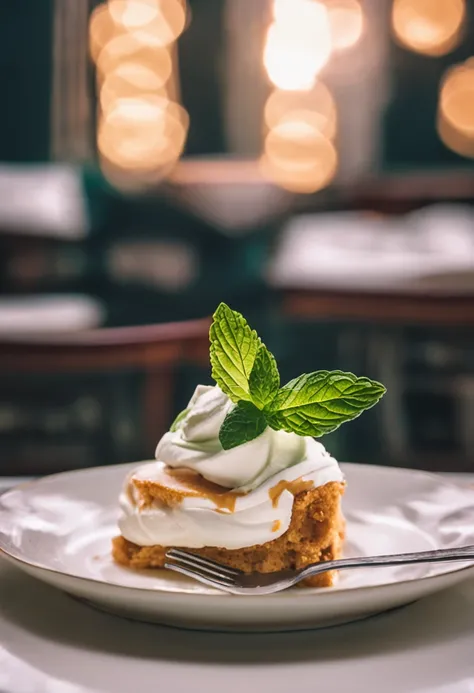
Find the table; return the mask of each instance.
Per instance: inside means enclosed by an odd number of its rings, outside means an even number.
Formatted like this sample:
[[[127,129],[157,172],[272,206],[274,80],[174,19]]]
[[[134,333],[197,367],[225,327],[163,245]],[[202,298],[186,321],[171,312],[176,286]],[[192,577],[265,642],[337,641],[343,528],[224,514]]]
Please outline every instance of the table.
[[[337,320],[389,325],[458,326],[472,326],[474,322],[474,245],[471,232],[473,214],[464,207],[438,205],[400,218],[363,213],[359,211],[301,215],[291,219],[283,230],[279,245],[268,268],[269,282],[282,294],[282,310],[287,317],[308,320]]]
[[[274,693],[321,690],[327,693],[467,693],[474,690],[474,580],[398,610],[347,626],[303,633],[261,634],[232,634],[202,633],[137,623],[103,614],[19,572],[0,557],[0,691],[7,693],[133,693],[137,690],[166,690],[214,693],[238,693],[270,690]],[[473,476],[463,477],[462,482],[474,482]]]
[[[49,334],[65,333],[97,328],[104,321],[105,315],[104,307],[98,300],[86,295],[74,294],[63,296],[53,295],[1,297],[0,302],[0,338],[22,337],[38,334],[38,332]]]

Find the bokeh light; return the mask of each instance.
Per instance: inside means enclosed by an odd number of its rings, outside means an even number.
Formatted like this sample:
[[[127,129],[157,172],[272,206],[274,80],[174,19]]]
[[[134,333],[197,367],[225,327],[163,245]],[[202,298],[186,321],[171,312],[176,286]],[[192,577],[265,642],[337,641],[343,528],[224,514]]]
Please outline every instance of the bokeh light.
[[[334,98],[326,86],[318,79],[318,75],[330,58],[332,50],[332,31],[336,31],[335,24],[331,26],[328,11],[330,5],[314,0],[273,0],[273,22],[268,29],[263,56],[263,62],[270,80],[276,88],[268,97],[264,110],[264,127],[266,131],[263,153],[259,161],[261,174],[281,187],[296,193],[313,193],[328,185],[336,174],[338,157],[333,142],[337,129],[337,112]],[[346,37],[339,42],[349,45],[350,40]]]
[[[164,118],[169,116],[187,126],[189,121],[189,117],[185,109],[179,104],[170,100],[168,97],[151,94],[116,99],[115,103],[108,111],[105,118],[107,123],[115,125],[128,127],[131,122],[140,123],[140,127],[149,123],[162,123]]]
[[[350,48],[357,44],[362,35],[364,27],[364,17],[361,5],[358,0],[328,0],[327,4],[333,49],[342,51]]]
[[[329,139],[323,136],[318,128],[310,119],[304,120],[287,120],[270,130],[265,140],[264,153],[260,161],[262,173],[282,187],[294,192],[303,193],[315,192],[326,186],[333,178],[337,169],[337,152]]]
[[[163,99],[154,101],[150,99],[134,98],[132,99],[120,99],[110,111],[104,115],[99,126],[98,137],[98,146],[101,156],[122,169],[148,170],[161,167],[177,159],[181,154],[185,141],[188,124],[187,112],[177,104]]]
[[[437,127],[439,135],[446,146],[461,155],[472,158],[474,157],[474,58],[470,58],[463,64],[455,66],[447,71],[441,83],[438,110]]]
[[[128,98],[148,94],[152,94],[163,97],[167,96],[163,81],[163,75],[157,75],[149,66],[131,62],[127,62],[120,65],[113,71],[106,75],[100,88],[100,104],[103,112],[108,112],[119,98]]]
[[[110,13],[116,23],[122,25],[127,29],[132,29],[144,26],[148,24],[157,17],[159,9],[159,0],[109,0],[109,7]]]
[[[325,9],[323,3],[318,0],[274,0],[273,5],[273,16],[275,23],[281,24],[291,29],[299,29],[304,26],[310,26],[314,29],[321,20]]]
[[[335,138],[337,127],[337,114],[335,101],[330,91],[324,83],[319,80],[310,91],[294,91],[274,90],[267,100],[264,111],[264,117],[266,126],[271,129],[284,122],[293,121],[300,119],[309,121],[326,137],[330,139]]]
[[[111,15],[107,4],[101,4],[96,7],[91,14],[89,22],[89,51],[93,60],[96,61],[100,53],[104,47],[113,37],[118,35],[120,31],[117,27]]]
[[[144,186],[157,182],[170,172],[183,152],[189,125],[189,116],[181,105],[170,99],[176,88],[171,45],[184,29],[186,18],[186,3],[182,0],[109,0],[108,4],[98,6],[91,16],[89,32],[91,57],[95,60],[100,106],[97,134],[97,146],[102,170],[109,180],[123,188],[139,189]]]
[[[123,34],[115,37],[104,46],[97,59],[96,64],[97,71],[100,78],[104,78],[108,74],[117,70],[122,63],[127,62],[133,62],[147,67],[154,72],[159,83],[158,88],[167,82],[172,72],[172,60],[168,48],[161,46],[150,47],[138,42],[134,34]]]
[[[440,138],[447,147],[456,153],[464,157],[470,158],[474,158],[474,137],[468,135],[457,129],[443,116],[442,112],[438,112],[437,125],[437,130]]]
[[[468,135],[474,138],[474,59],[472,58],[464,64],[453,68],[448,71],[443,80],[440,93],[440,110],[443,116],[455,129]]]
[[[269,78],[276,87],[287,90],[304,90],[311,89],[315,82],[317,75],[326,64],[331,54],[331,34],[327,9],[322,3],[315,0],[275,0],[274,9],[274,21],[269,27],[266,38],[263,60]]]
[[[127,29],[135,35],[136,39],[147,45],[158,45],[165,46],[175,41],[181,34],[185,27],[186,21],[186,5],[180,0],[109,0],[110,13],[118,26]]]
[[[400,43],[413,51],[432,56],[439,56],[448,53],[458,44],[466,12],[466,5],[465,0],[394,0],[392,12],[392,23],[394,34]]]

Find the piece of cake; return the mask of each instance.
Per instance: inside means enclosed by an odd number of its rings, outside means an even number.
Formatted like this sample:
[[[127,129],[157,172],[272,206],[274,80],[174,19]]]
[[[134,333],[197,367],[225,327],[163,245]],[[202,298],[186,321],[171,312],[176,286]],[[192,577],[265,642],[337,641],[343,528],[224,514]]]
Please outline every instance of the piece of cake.
[[[136,569],[164,567],[166,550],[172,547],[185,548],[246,572],[267,572],[299,567],[341,557],[344,529],[341,501],[345,483],[337,461],[311,435],[322,435],[374,404],[384,392],[383,386],[370,380],[339,372],[322,371],[302,376],[280,388],[278,371],[273,357],[240,315],[221,303],[211,328],[211,359],[216,387],[198,385],[185,411],[157,444],[156,461],[140,464],[125,481],[121,497],[120,535],[113,540],[113,556],[118,563]],[[334,574],[329,572],[304,581],[307,586],[328,586],[333,584]]]

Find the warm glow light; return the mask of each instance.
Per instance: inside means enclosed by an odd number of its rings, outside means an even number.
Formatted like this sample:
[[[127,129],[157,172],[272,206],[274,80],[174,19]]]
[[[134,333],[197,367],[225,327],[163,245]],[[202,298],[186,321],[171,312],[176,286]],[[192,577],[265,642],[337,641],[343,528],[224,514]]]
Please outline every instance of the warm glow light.
[[[105,78],[100,89],[100,102],[103,113],[109,111],[114,105],[117,99],[135,97],[148,93],[163,96],[167,96],[163,87],[163,81],[162,76],[158,75],[148,66],[132,62],[125,62],[117,67],[114,71],[110,72]]]
[[[111,0],[118,5],[118,9],[113,15],[113,6],[109,8],[118,26],[124,27],[134,34],[136,39],[144,44],[154,46],[164,46],[168,45],[177,39],[184,29],[186,21],[186,4],[178,0]],[[128,12],[132,12],[131,8],[135,7],[136,18],[134,23],[125,22],[124,5],[130,6]],[[138,23],[140,18],[144,19],[143,23]]]
[[[113,19],[106,4],[101,4],[96,7],[91,14],[89,22],[89,48],[92,59],[95,61],[102,50],[107,43],[109,41],[120,32]]]
[[[157,91],[162,85],[162,80],[159,75],[159,69],[157,72],[155,63],[150,66],[137,62],[124,62],[117,67],[113,72],[108,75],[109,79],[118,79],[138,90],[145,91]]]
[[[464,156],[473,157],[474,153],[474,57],[462,64],[449,69],[443,80],[440,93],[437,128],[440,136],[444,143],[452,150]]]
[[[315,28],[321,20],[321,16],[325,13],[325,8],[321,2],[317,0],[274,0],[273,7],[273,15],[275,23],[283,25],[290,29],[299,29],[307,24]]]
[[[337,113],[334,99],[325,85],[316,79],[318,74],[327,62],[332,50],[331,26],[326,5],[314,0],[274,0],[274,21],[268,29],[264,51],[264,64],[270,79],[277,88],[270,95],[265,106],[264,119],[268,132],[265,138],[264,152],[260,160],[260,168],[263,175],[285,189],[300,193],[316,192],[326,186],[333,178],[337,169],[337,153],[331,140],[335,137],[337,125]],[[346,33],[341,41],[347,47],[350,43]]]
[[[297,192],[314,192],[323,188],[333,179],[337,168],[337,153],[332,143],[325,137],[321,133],[311,120],[288,120],[270,130],[265,140],[264,155],[260,161],[263,174],[287,189]]]
[[[109,0],[109,7],[110,13],[116,23],[120,24],[128,29],[132,29],[145,26],[158,16],[159,0]]]
[[[106,44],[100,53],[97,59],[96,65],[99,76],[103,77],[111,72],[116,70],[123,62],[133,61],[147,67],[154,72],[159,83],[159,86],[163,86],[168,80],[172,71],[172,60],[168,49],[162,46],[158,46],[152,47],[144,45],[137,40],[135,34],[124,34],[114,38]]]
[[[177,104],[161,100],[161,104],[143,99],[119,99],[114,108],[109,111],[100,122],[97,141],[100,154],[111,163],[124,169],[149,170],[164,166],[180,156],[186,137],[188,122],[187,113]]]
[[[470,58],[464,64],[458,65],[448,70],[443,78],[441,85],[438,109],[437,128],[440,137],[447,147],[459,154],[466,157],[474,158],[474,58]]]
[[[362,36],[364,24],[364,18],[361,6],[359,0],[329,0],[328,5],[329,19],[331,30],[332,43],[335,50],[345,50],[355,45]]]
[[[175,120],[180,121],[186,128],[189,121],[188,115],[184,108],[177,103],[169,100],[168,98],[156,95],[141,95],[136,97],[126,98],[118,98],[113,105],[108,111],[104,118],[104,122],[109,126],[121,128],[126,128],[130,126],[137,127],[143,127],[150,123],[154,128],[158,124],[162,124],[168,116]]]
[[[97,135],[97,146],[102,169],[106,176],[121,187],[139,189],[144,185],[156,183],[169,173],[183,152],[190,120],[185,109],[169,98],[173,66],[172,51],[169,47],[183,31],[186,20],[186,0],[109,0],[108,5],[101,5],[92,13],[90,23],[90,52],[96,64],[100,102]]]
[[[275,20],[268,29],[263,58],[267,74],[274,85],[283,90],[307,90],[313,87],[317,75],[327,62],[331,53],[331,35],[327,9],[323,4],[314,0],[275,0],[274,9]]]
[[[394,0],[392,12],[392,23],[394,32],[398,40],[405,46],[416,52],[434,56],[444,55],[452,50],[458,44],[462,26],[466,13],[466,5],[465,0]]]
[[[325,66],[330,56],[331,48],[329,28],[327,32],[321,31],[321,40],[317,35],[311,39],[308,35],[289,32],[274,23],[268,31],[264,55],[264,64],[270,79],[277,88],[288,90],[302,90],[311,89],[319,72]]]
[[[157,170],[178,159],[182,152],[186,134],[181,124],[177,121],[173,122],[169,120],[157,131],[143,132],[136,130],[129,132],[114,131],[107,128],[99,129],[98,138],[98,146],[101,156],[114,165],[124,169],[131,169],[137,171]]]
[[[265,140],[265,152],[270,161],[285,166],[292,166],[291,162],[295,162],[297,167],[311,166],[313,162],[319,158],[321,148],[327,152],[332,146],[312,123],[304,120],[293,120],[282,123],[270,131]]]
[[[338,160],[334,150],[329,153],[328,159],[331,169],[328,175],[324,173],[324,164],[316,163],[309,167],[304,167],[300,168],[296,167],[290,168],[281,167],[271,162],[265,154],[260,158],[259,165],[262,175],[267,179],[274,182],[280,187],[295,193],[304,194],[314,193],[320,190],[326,186],[333,176],[332,163],[333,154],[336,161]]]
[[[441,139],[448,148],[460,155],[465,157],[474,158],[474,136],[469,136],[457,129],[444,117],[442,112],[438,111],[437,128],[438,133]]]
[[[270,130],[283,122],[298,120],[308,120],[326,137],[332,140],[335,136],[337,127],[337,115],[335,101],[329,90],[322,82],[318,81],[311,91],[300,92],[276,90],[271,94],[266,103],[264,113],[265,123]]]

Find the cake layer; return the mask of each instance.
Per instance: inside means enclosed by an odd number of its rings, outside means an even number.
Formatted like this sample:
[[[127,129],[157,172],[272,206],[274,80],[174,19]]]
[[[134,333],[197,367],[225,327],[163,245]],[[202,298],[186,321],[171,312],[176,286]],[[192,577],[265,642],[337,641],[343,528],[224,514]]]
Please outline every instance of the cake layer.
[[[230,550],[241,549],[270,542],[282,536],[290,527],[294,497],[302,491],[320,487],[332,482],[343,483],[343,476],[335,460],[320,446],[315,447],[309,446],[308,456],[302,461],[281,471],[268,479],[256,489],[248,491],[224,488],[205,479],[190,469],[172,469],[163,463],[155,462],[139,466],[126,481],[120,500],[122,515],[119,521],[120,533],[129,541],[140,546],[169,546],[193,548],[220,547]]]
[[[344,489],[344,484],[340,482],[329,482],[322,486],[298,492],[292,500],[291,518],[288,527],[279,537],[267,542],[237,549],[231,549],[208,546],[201,548],[190,547],[194,552],[245,572],[270,572],[286,569],[297,569],[313,563],[340,558],[344,532],[344,522],[341,511],[341,499]],[[164,567],[165,553],[170,546],[157,545],[141,546],[128,540],[122,535],[113,540],[113,556],[118,563],[136,569]],[[306,586],[320,587],[333,585],[334,572],[328,572],[305,581]]]

